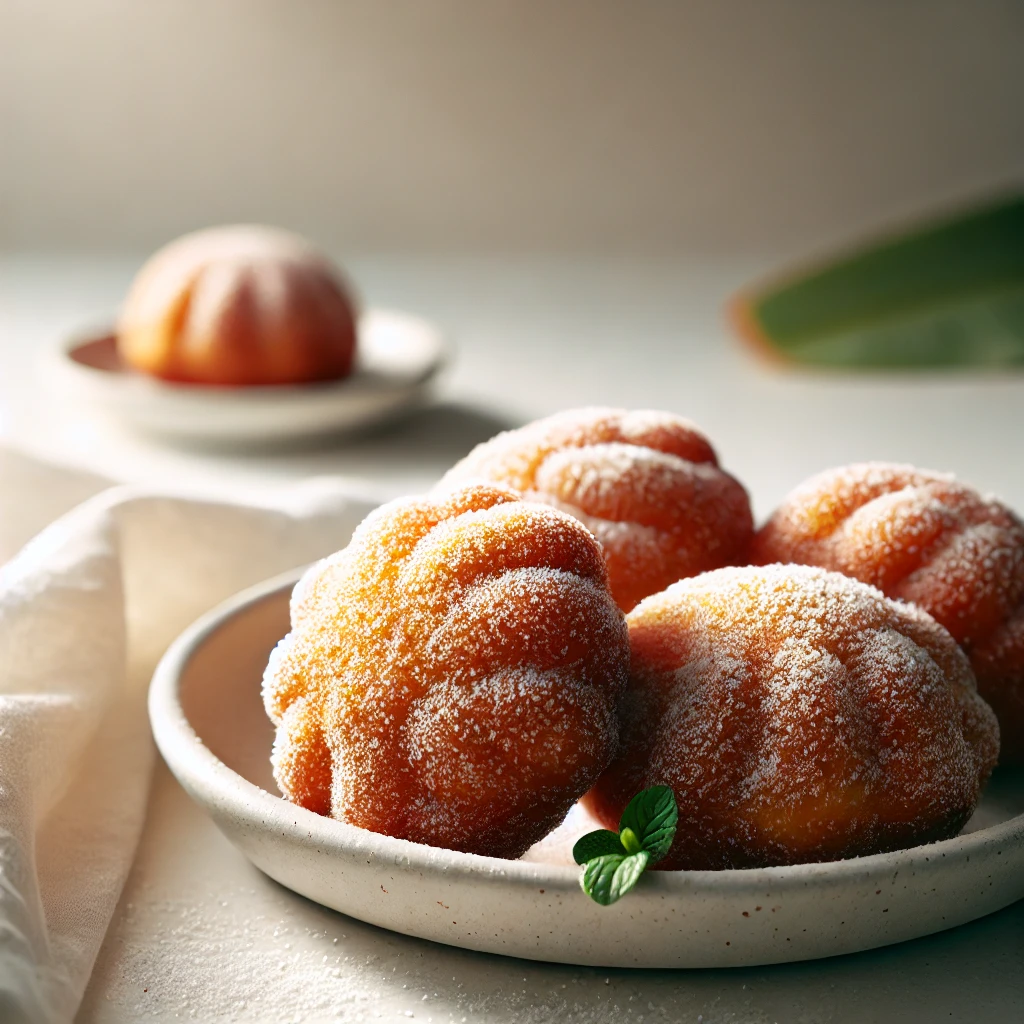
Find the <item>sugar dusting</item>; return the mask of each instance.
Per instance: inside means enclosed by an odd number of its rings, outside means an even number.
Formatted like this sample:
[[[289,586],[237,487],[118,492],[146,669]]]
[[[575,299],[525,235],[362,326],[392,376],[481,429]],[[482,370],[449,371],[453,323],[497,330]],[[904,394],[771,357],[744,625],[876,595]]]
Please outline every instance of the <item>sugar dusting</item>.
[[[448,472],[440,485],[442,489],[472,479],[486,479],[509,485],[531,500],[549,503],[583,521],[603,545],[613,593],[624,610],[679,579],[741,560],[753,531],[748,498],[740,483],[719,468],[711,443],[687,420],[666,412],[589,408],[567,411],[502,434],[482,444]]]
[[[981,693],[996,707],[1004,735],[1004,759],[1024,759],[1024,637],[1018,642],[1014,622],[1024,617],[1024,523],[1007,507],[946,475],[888,463],[863,463],[828,471],[809,480],[793,492],[756,536],[752,560],[764,564],[776,561],[801,562],[836,570],[876,586],[890,597],[918,604],[945,626],[970,656]]]
[[[624,621],[609,593],[599,545],[575,519],[551,507],[519,501],[513,491],[476,484],[432,499],[404,499],[377,510],[356,532],[349,548],[309,571],[292,596],[293,629],[270,658],[264,682],[265,704],[278,729],[273,758],[276,780],[290,800],[365,828],[434,845],[500,856],[518,856],[555,826],[611,759],[619,730],[614,705],[628,674],[628,642]]]
[[[79,1019],[97,1024],[110,1021],[293,1022],[307,1024],[407,1019],[423,1022],[543,1021],[558,1020],[602,1021],[608,989],[601,985],[602,1000],[574,991],[578,980],[592,985],[596,971],[496,957],[412,938],[364,923],[297,896],[250,865],[161,766],[157,774],[150,820],[124,895],[101,952]],[[647,996],[639,1006],[631,985],[620,997],[624,1013],[628,1006],[646,1021],[666,1019],[646,1011]],[[383,883],[399,901],[408,898],[384,876]],[[441,916],[448,910],[428,903]],[[593,827],[583,818],[580,831]],[[581,1013],[580,998],[590,1009]]]
[[[84,1017],[89,1020],[215,1021],[224,1024],[337,1024],[375,1020],[420,1022],[424,1024],[482,1024],[497,1021],[542,1024],[555,1020],[589,1024],[605,1024],[610,1020],[651,1024],[678,1020],[683,1008],[670,975],[540,963],[484,955],[391,933],[309,904],[261,879],[256,888],[235,885],[226,890],[214,916],[190,900],[161,898],[150,901],[142,914],[129,904],[119,924],[123,935],[116,973],[106,980],[106,999],[87,998]]]
[[[630,692],[623,704],[623,748],[630,752],[607,772],[588,803],[609,824],[636,789],[660,783],[672,785],[680,802],[681,822],[676,845],[663,867],[716,868],[814,861],[881,851],[956,834],[971,814],[998,754],[998,732],[992,712],[977,694],[969,664],[950,636],[920,609],[888,600],[880,591],[839,574],[801,565],[723,569],[681,582],[643,602],[628,617],[634,656]]]

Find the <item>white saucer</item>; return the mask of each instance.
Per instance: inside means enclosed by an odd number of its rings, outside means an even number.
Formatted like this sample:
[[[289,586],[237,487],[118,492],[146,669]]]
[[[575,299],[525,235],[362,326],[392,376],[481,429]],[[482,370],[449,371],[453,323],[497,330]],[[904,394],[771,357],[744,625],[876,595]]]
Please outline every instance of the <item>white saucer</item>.
[[[304,896],[356,918],[400,932],[471,949],[581,965],[664,968],[755,965],[818,958],[881,946],[939,931],[984,916],[1024,897],[1024,772],[999,769],[974,817],[961,837],[896,853],[815,865],[716,872],[648,872],[633,891],[612,907],[599,907],[581,892],[568,852],[574,839],[592,827],[579,813],[519,861],[506,861],[438,849],[368,832],[298,808],[277,797],[269,766],[272,731],[260,699],[261,674],[271,648],[288,629],[288,598],[297,573],[246,592],[205,616],[176,641],[159,665],[150,690],[150,715],[158,746],[178,780],[236,846],[265,873]]]
[[[360,318],[356,368],[350,377],[337,381],[296,386],[235,388],[165,382],[130,371],[119,359],[113,334],[109,331],[73,338],[49,360],[48,372],[65,399],[96,414],[111,417],[134,428],[170,439],[238,445],[283,441],[339,433],[387,420],[421,400],[448,357],[448,348],[437,329],[426,321],[394,311],[368,310]]]

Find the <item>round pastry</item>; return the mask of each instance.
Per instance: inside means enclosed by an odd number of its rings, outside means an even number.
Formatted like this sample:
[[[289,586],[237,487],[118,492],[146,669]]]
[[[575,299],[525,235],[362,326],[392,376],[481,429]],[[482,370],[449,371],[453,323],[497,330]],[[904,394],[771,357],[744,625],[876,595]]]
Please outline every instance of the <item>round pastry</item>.
[[[746,491],[733,477],[721,470],[709,441],[688,421],[671,413],[598,408],[570,410],[501,434],[477,447],[442,478],[441,488],[476,478],[507,484],[529,499],[546,503],[574,515],[592,531],[603,547],[613,594],[624,611],[676,580],[739,561],[744,557],[752,534],[751,512]]]
[[[612,759],[618,730],[615,706],[628,677],[628,637],[623,617],[611,597],[599,545],[581,524],[558,510],[523,502],[508,489],[476,484],[436,499],[405,499],[386,505],[367,518],[344,550],[309,570],[293,592],[291,633],[277,646],[264,675],[264,703],[277,728],[272,760],[276,780],[288,800],[371,831],[456,850],[509,858],[517,857],[556,826]]]
[[[120,357],[135,370],[172,381],[218,385],[280,385],[341,378],[351,373],[356,346],[356,308],[334,265],[303,239],[265,226],[239,226],[210,229],[181,237],[155,253],[139,271],[129,291],[118,322],[117,340]]]
[[[999,737],[995,716],[977,692],[968,660],[949,634],[921,609],[889,600],[878,590],[843,575],[809,566],[726,568],[678,583],[644,601],[627,616],[632,652],[631,682],[621,704],[622,734],[620,753],[584,801],[603,823],[613,828],[626,804],[641,789],[660,784],[672,786],[680,807],[674,846],[658,868],[711,869],[756,867],[838,859],[893,850],[954,836],[970,817],[998,755]]]
[[[1003,762],[1024,760],[1024,523],[1006,506],[945,475],[901,465],[869,462],[831,470],[814,477],[792,492],[755,538],[751,560],[761,565],[778,561],[811,564],[842,572],[878,587],[888,596],[917,604],[938,620],[967,652],[975,671],[979,692],[991,704],[1000,720]]]

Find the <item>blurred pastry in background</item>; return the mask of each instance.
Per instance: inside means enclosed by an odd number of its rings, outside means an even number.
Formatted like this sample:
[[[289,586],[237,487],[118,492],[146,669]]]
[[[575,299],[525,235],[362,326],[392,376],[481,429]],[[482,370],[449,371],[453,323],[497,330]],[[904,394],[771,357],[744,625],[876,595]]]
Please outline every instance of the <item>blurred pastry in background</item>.
[[[301,237],[264,226],[217,227],[183,236],[156,252],[137,273],[127,296],[117,326],[117,345],[122,360],[133,369],[170,381],[223,386],[291,385],[344,378],[352,372],[357,342],[357,304],[341,274],[328,258]]]
[[[739,481],[721,469],[709,440],[688,420],[668,412],[584,407],[563,412],[499,435],[478,446],[448,472],[439,485],[442,489],[475,478],[511,485],[531,501],[539,501],[564,510],[583,522],[602,544],[613,593],[623,611],[680,579],[744,560],[753,530],[749,498]]]
[[[757,534],[752,549],[752,562],[799,562],[838,571],[876,586],[890,597],[918,604],[942,624],[970,656],[981,693],[997,712],[1002,732],[1002,761],[1024,760],[1024,522],[1006,506],[947,475],[890,463],[864,463],[833,469],[813,477],[794,490]]]

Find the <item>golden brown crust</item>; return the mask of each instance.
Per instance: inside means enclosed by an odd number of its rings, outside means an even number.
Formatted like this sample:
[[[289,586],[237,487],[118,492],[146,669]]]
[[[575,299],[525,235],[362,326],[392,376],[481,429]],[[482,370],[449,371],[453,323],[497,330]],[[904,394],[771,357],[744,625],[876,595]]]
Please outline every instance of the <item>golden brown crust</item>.
[[[918,604],[947,628],[971,658],[980,691],[998,712],[1003,735],[1003,761],[1024,759],[1024,592],[1024,523],[1005,506],[946,475],[885,463],[864,463],[831,470],[809,480],[794,491],[757,534],[751,551],[754,563],[795,562],[831,568],[876,586],[889,596]]]
[[[441,488],[474,479],[490,480],[513,487],[530,500],[542,501],[577,517],[593,532],[603,547],[613,594],[626,612],[640,600],[679,579],[744,559],[752,533],[751,511],[745,490],[734,478],[720,469],[709,441],[689,422],[671,413],[598,408],[567,411],[502,434],[482,444],[448,472]]]
[[[810,567],[774,565],[720,570],[681,582],[641,603],[627,618],[632,649],[631,683],[620,707],[622,738],[619,756],[584,801],[608,827],[614,827],[628,800],[640,789],[663,783],[673,787],[681,809],[673,851],[658,867],[698,869],[738,868],[828,860],[886,851],[956,835],[971,814],[998,755],[998,728],[992,711],[977,693],[969,663],[947,632],[921,610],[889,600],[877,590],[842,575]]]
[[[275,650],[264,679],[265,705],[278,730],[273,757],[275,777],[288,799],[366,829],[428,844],[501,857],[517,857],[554,827],[612,758],[619,729],[614,707],[628,675],[628,640],[624,621],[607,588],[607,575],[597,542],[575,519],[545,506],[525,503],[507,489],[477,484],[436,499],[407,499],[382,507],[360,526],[347,549],[310,570],[297,587],[292,601],[292,631]]]

